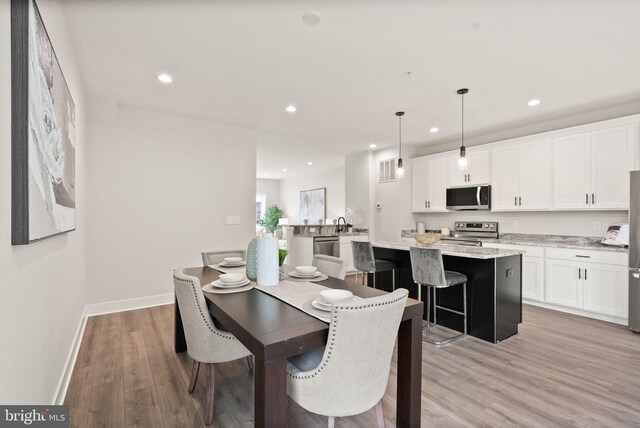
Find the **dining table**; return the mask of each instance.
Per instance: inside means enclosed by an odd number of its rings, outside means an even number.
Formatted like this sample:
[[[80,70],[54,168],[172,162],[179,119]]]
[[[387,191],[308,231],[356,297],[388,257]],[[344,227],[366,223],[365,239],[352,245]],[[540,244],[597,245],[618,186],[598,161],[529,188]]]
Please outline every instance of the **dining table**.
[[[255,426],[281,428],[286,426],[287,416],[287,385],[286,374],[288,358],[327,344],[329,324],[302,311],[254,287],[249,291],[227,294],[204,293],[210,314],[240,341],[255,356],[254,389],[254,416]],[[396,427],[421,427],[422,333],[423,302],[408,298],[398,331],[397,346],[397,382]],[[329,277],[316,283],[329,288],[345,289],[362,298],[376,297],[388,292],[348,282],[344,280]],[[185,274],[198,278],[202,286],[218,279],[220,272],[209,266],[184,268]],[[176,298],[175,307],[175,353],[188,351],[178,303]]]

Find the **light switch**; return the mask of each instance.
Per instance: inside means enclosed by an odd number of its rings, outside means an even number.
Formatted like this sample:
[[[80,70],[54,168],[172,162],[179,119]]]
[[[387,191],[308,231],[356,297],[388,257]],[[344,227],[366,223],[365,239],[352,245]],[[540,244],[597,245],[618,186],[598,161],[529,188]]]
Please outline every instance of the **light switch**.
[[[240,217],[238,216],[227,216],[227,224],[230,225],[236,225],[240,224]]]

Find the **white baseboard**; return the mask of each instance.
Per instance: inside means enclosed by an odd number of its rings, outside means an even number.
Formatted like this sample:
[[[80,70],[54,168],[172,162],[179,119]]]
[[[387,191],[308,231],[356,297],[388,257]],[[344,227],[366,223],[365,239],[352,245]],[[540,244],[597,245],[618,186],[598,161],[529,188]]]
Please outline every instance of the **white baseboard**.
[[[70,350],[61,376],[53,400],[53,405],[63,405],[66,394],[71,379],[80,347],[86,324],[87,317],[86,314],[86,307],[82,315]]]
[[[172,293],[165,294],[117,301],[94,304],[87,305],[85,312],[87,317],[111,313],[120,312],[137,309],[174,303],[174,294]]]
[[[622,325],[628,325],[628,318],[622,318],[605,315],[566,307],[535,301],[523,299],[523,304],[527,304],[557,311],[599,320]]]

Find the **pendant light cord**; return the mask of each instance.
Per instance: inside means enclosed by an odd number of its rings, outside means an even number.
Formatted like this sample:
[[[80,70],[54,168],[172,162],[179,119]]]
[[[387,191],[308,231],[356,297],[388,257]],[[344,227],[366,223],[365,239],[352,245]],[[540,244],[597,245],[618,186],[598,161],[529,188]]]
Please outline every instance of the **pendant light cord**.
[[[461,106],[462,110],[462,116],[461,114],[462,120],[462,134],[461,139],[462,143],[462,147],[464,147],[464,94],[463,92],[461,99],[462,97],[462,102]]]
[[[401,145],[402,131],[402,127],[401,123],[402,119],[402,115],[397,116],[399,117],[399,159],[402,159],[401,150]]]

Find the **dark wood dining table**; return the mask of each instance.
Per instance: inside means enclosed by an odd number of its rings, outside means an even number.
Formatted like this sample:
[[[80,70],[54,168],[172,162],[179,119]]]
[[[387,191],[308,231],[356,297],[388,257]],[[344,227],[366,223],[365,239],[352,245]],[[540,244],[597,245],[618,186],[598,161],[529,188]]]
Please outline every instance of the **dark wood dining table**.
[[[286,359],[327,344],[328,324],[292,306],[256,289],[244,292],[228,294],[204,293],[210,313],[243,343],[255,357],[255,407],[254,414],[255,426],[281,428],[287,425]],[[396,427],[420,427],[421,410],[422,326],[423,302],[408,299],[398,332],[397,355],[397,394]],[[326,287],[346,289],[363,298],[378,296],[387,292],[329,277],[318,283]],[[219,278],[219,272],[207,266],[184,269],[186,274],[199,278],[201,286]],[[175,306],[175,352],[185,352],[187,347],[177,300]]]

